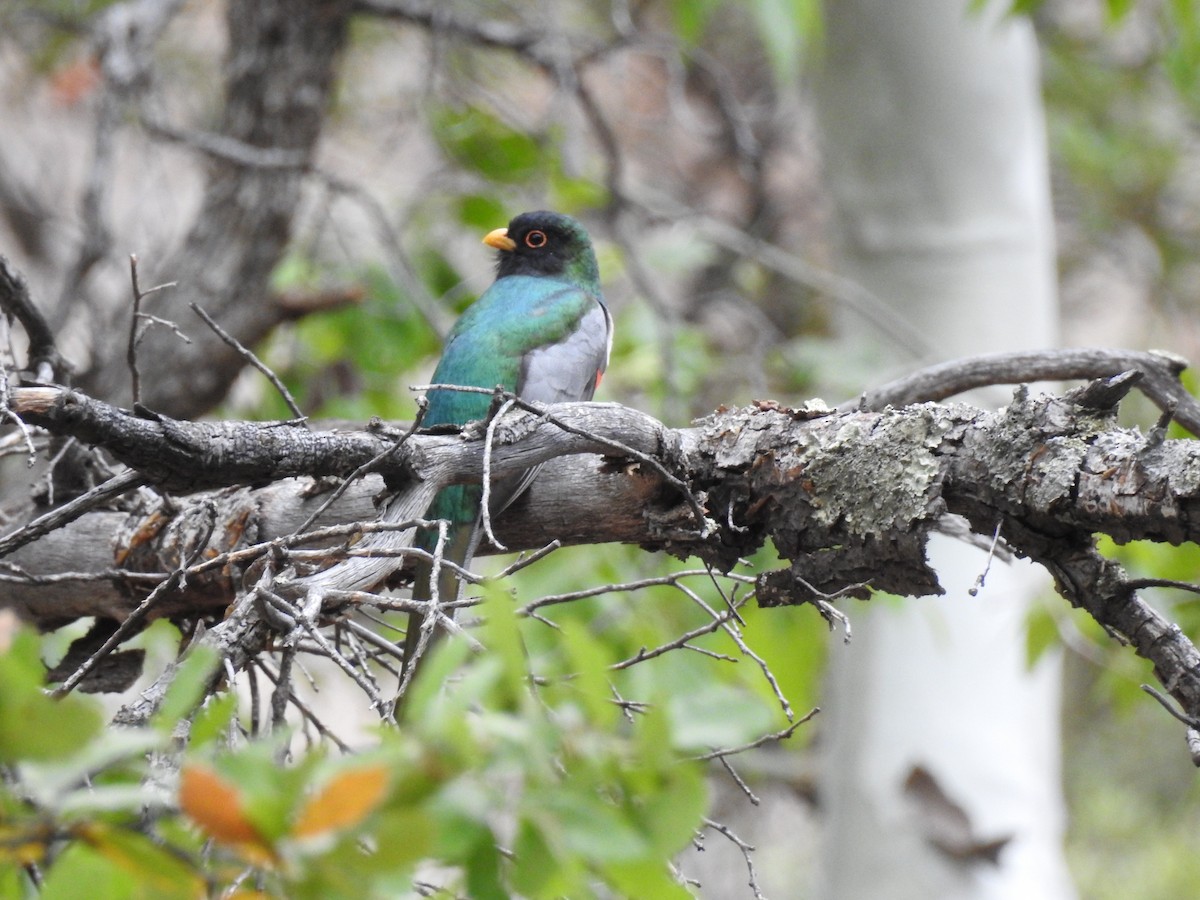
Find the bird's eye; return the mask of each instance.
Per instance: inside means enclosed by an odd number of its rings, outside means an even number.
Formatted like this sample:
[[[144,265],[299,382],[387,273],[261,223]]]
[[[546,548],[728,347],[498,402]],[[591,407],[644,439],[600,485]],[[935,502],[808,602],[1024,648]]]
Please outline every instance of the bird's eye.
[[[548,239],[545,233],[539,230],[533,230],[526,235],[524,240],[527,247],[534,249],[538,249],[546,245]]]

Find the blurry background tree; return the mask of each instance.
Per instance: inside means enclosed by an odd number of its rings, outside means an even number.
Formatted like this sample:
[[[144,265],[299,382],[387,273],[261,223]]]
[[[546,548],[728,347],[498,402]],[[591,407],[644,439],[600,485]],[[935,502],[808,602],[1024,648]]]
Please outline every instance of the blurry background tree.
[[[10,2],[0,6],[0,249],[27,275],[86,391],[128,405],[129,252],[139,255],[142,284],[180,283],[145,299],[145,312],[176,322],[193,343],[155,326],[140,347],[141,402],[170,415],[287,418],[284,404],[187,310],[195,301],[268,360],[312,417],[407,419],[415,408],[408,385],[424,383],[448,325],[489,280],[477,236],[525,208],[552,207],[583,217],[597,241],[618,333],[606,394],[677,425],[720,404],[767,397],[796,402],[818,389],[838,402],[929,356],[927,324],[907,322],[878,297],[882,287],[834,273],[833,212],[819,147],[830,128],[816,116],[811,79],[823,57],[855,41],[832,20],[828,40],[816,0],[589,4],[555,0],[505,7],[471,2],[182,0]],[[1195,177],[1200,28],[1191,1],[1047,0],[1014,4],[1038,32],[1052,167],[1064,342],[1164,347],[1195,359],[1200,183]],[[1191,846],[1200,808],[1173,722],[1134,692],[1147,673],[1129,656],[1116,657],[1094,627],[1059,604],[1030,616],[1024,633],[1031,660],[1061,641],[1067,655],[1068,854],[1081,894],[1091,897],[1185,896],[1200,874]],[[718,746],[773,723],[769,691],[749,674],[717,674],[680,659],[655,670],[659,691],[712,678],[710,691],[679,697],[674,723],[730,719],[730,730],[674,737],[675,744]],[[747,633],[798,710],[815,702],[828,637],[810,610],[749,611]],[[616,660],[697,624],[670,589],[635,606],[618,595],[573,605],[564,619],[587,623]],[[611,547],[558,552],[526,574],[533,592],[548,594],[662,573],[662,560]],[[767,895],[799,896],[813,880],[814,834],[822,816],[791,808],[781,849],[762,847],[754,859]],[[805,746],[821,733],[813,724],[751,764],[757,792],[820,799]],[[849,355],[830,335],[846,310],[897,351],[885,373],[876,354]],[[1191,581],[1200,562],[1193,553],[1134,548],[1122,552]],[[713,869],[745,875],[739,848],[718,836],[703,856],[731,851],[702,877],[711,896],[729,896]],[[22,458],[4,461],[5,499],[22,501],[29,491]],[[1195,600],[1163,597],[1176,621],[1200,627]],[[56,635],[43,652],[62,653],[67,640]]]
[[[917,338],[906,346],[840,310],[835,319],[850,358],[872,360],[883,369],[914,356],[944,358],[1054,346],[1058,338],[1050,184],[1034,35],[1029,22],[995,3],[971,13],[957,0],[933,0],[889,5],[841,0],[828,7],[826,57],[816,91],[841,272],[877,296],[911,327]],[[1047,652],[1032,666],[1024,650],[1025,620],[1050,585],[1044,572],[1024,561],[989,561],[986,550],[941,537],[928,547],[947,594],[921,603],[871,603],[857,619],[854,644],[831,659],[821,791],[828,812],[821,896],[851,900],[858,897],[1063,898],[1074,896],[1061,849],[1065,821],[1060,784],[1058,719],[1061,670],[1057,653]],[[1003,405],[1012,393],[994,390],[970,395],[978,405]],[[941,792],[963,808],[957,828],[948,827]],[[989,573],[974,598],[968,591],[985,568]]]

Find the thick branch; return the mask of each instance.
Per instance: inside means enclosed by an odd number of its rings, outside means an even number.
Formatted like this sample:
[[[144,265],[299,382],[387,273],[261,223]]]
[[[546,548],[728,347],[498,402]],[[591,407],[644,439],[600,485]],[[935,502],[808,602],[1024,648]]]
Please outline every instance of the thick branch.
[[[1110,377],[1126,371],[1138,371],[1142,376],[1141,390],[1161,409],[1170,413],[1194,434],[1200,434],[1200,403],[1186,391],[1178,376],[1188,365],[1185,359],[1162,351],[1141,352],[1119,349],[1093,348],[1067,348],[1054,350],[1009,352],[982,355],[932,366],[868,391],[856,400],[843,404],[844,409],[859,407],[876,410],[921,401],[939,401],[976,388],[995,385]]]
[[[617,540],[702,558],[726,568],[770,539],[789,566],[760,576],[758,594],[765,605],[811,601],[861,584],[903,595],[941,591],[924,558],[925,539],[948,513],[964,517],[977,532],[991,536],[998,525],[1011,546],[1049,568],[1063,593],[1153,662],[1164,684],[1190,715],[1200,715],[1200,657],[1187,639],[1138,600],[1118,566],[1098,556],[1091,541],[1094,533],[1171,542],[1200,541],[1200,443],[1116,428],[1111,409],[1096,409],[1127,391],[1129,379],[1114,379],[1060,398],[1023,396],[999,412],[930,403],[881,411],[830,412],[818,403],[797,411],[769,403],[715,413],[691,429],[669,429],[644,414],[612,404],[570,404],[508,417],[496,427],[490,468],[495,477],[551,460],[528,498],[497,522],[499,538],[512,549],[539,547],[556,538],[589,543]],[[66,392],[47,403],[47,389],[23,389],[13,393],[25,416],[49,428],[73,433],[87,421],[87,440],[102,440],[130,464],[139,441],[155,448],[146,472],[168,484],[210,484],[253,477],[264,481],[308,471],[348,473],[388,443],[376,435],[323,433],[256,423],[191,423],[143,419],[111,409],[78,419],[72,411],[94,405]],[[300,496],[300,482],[283,482],[268,489],[201,495],[215,509],[200,515],[198,502],[174,515],[166,505],[123,515],[124,527],[103,526],[111,569],[164,572],[203,559],[158,614],[194,613],[229,603],[241,586],[240,573],[265,550],[237,550],[291,533],[321,499]],[[437,485],[481,479],[484,466],[481,428],[462,435],[413,434],[379,466],[394,496],[427,496]],[[52,612],[37,596],[57,585],[13,584],[6,601],[34,619],[85,614],[86,601]],[[119,617],[146,594],[147,584],[110,572],[104,579],[121,590],[89,613]],[[326,517],[370,520],[367,487],[349,493]],[[53,534],[27,547],[15,559],[27,573],[53,575],[37,552],[55,541]],[[706,506],[707,520],[701,524],[673,482],[681,481]],[[657,462],[652,466],[623,459],[617,446]],[[274,545],[285,564],[296,542]],[[330,558],[343,558],[354,549],[344,546]]]

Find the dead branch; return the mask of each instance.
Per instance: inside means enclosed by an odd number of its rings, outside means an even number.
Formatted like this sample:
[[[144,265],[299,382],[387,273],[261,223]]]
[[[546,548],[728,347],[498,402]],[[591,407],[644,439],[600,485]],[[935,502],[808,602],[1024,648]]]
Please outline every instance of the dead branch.
[[[991,413],[966,405],[919,404],[898,409],[831,412],[818,403],[794,410],[772,403],[718,411],[689,429],[671,429],[635,410],[612,404],[563,404],[539,414],[515,411],[492,425],[490,455],[484,453],[487,431],[477,426],[460,435],[412,434],[379,464],[379,475],[347,492],[325,515],[364,523],[374,518],[368,498],[384,477],[395,501],[422,507],[441,484],[482,479],[486,462],[494,476],[547,462],[528,499],[495,521],[497,538],[512,549],[537,549],[553,537],[564,543],[622,541],[702,559],[724,570],[770,540],[789,566],[757,578],[757,597],[764,606],[825,600],[841,591],[866,597],[866,588],[916,596],[942,590],[924,558],[926,536],[948,515],[958,515],[982,536],[999,533],[1010,548],[1046,566],[1063,594],[1154,663],[1161,681],[1187,715],[1200,717],[1200,655],[1181,633],[1142,602],[1119,566],[1097,554],[1093,534],[1176,543],[1200,538],[1200,443],[1115,427],[1113,407],[1137,379],[1119,375],[1059,397],[1017,395],[1006,409]],[[101,530],[108,561],[96,567],[114,591],[95,590],[71,607],[48,606],[38,596],[62,585],[36,581],[56,574],[46,564],[56,533],[44,537],[8,559],[31,581],[11,584],[5,603],[42,622],[87,614],[123,618],[154,585],[113,576],[113,570],[168,575],[183,566],[185,575],[156,615],[197,615],[232,602],[247,588],[241,577],[270,552],[274,572],[295,564],[311,570],[315,545],[293,534],[319,500],[304,497],[300,472],[347,475],[389,444],[378,434],[314,432],[267,423],[193,423],[141,418],[61,389],[31,388],[12,391],[13,408],[46,429],[101,444],[153,481],[176,488],[242,484],[180,506],[87,514],[71,529],[74,536],[92,515],[123,524]],[[329,546],[316,555],[336,564],[320,578],[332,599],[338,588],[370,590],[402,573],[406,553],[369,554],[370,542]],[[683,483],[709,512],[702,523],[673,483]],[[200,499],[217,506],[201,526],[187,519]],[[245,612],[237,632],[257,636],[262,628]],[[614,452],[614,446],[654,459],[654,467]],[[209,641],[221,641],[231,625],[212,630]],[[70,559],[84,558],[78,543]],[[245,482],[273,485],[250,490]]]

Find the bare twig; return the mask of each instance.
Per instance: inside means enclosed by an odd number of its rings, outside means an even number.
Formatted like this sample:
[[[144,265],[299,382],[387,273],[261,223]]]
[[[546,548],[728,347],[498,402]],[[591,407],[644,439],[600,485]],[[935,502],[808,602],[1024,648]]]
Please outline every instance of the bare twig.
[[[0,254],[0,310],[21,324],[28,340],[28,368],[35,380],[43,383],[60,382],[70,373],[71,367],[58,351],[54,336],[46,320],[30,296],[28,286],[21,275],[4,256]]]
[[[440,519],[437,523],[437,536],[429,578],[430,597],[422,606],[419,638],[412,651],[412,658],[403,660],[403,674],[393,702],[393,710],[400,708],[414,676],[419,662],[427,651],[438,623],[440,612],[439,580],[444,558],[445,547],[448,536],[448,522]],[[410,628],[414,624],[410,618]]]
[[[134,409],[141,408],[140,375],[137,362],[137,348],[149,324],[171,324],[157,317],[148,316],[142,313],[141,307],[142,301],[146,296],[169,287],[175,286],[175,282],[164,283],[144,291],[140,288],[138,270],[138,259],[136,254],[130,254],[129,260],[133,302],[133,309],[128,336],[126,358],[131,377],[131,387]]]
[[[969,596],[977,596],[980,590],[984,585],[992,563],[995,557],[996,548],[999,544],[1001,533],[1001,522],[998,521],[989,547],[986,562],[984,568],[976,578],[972,586],[968,591]]]
[[[352,748],[340,739],[337,735],[324,725],[311,709],[294,692],[288,689],[283,694],[287,702],[294,706],[297,710],[317,731],[321,736],[333,742],[342,753],[352,753]],[[273,673],[264,660],[260,659],[255,663],[270,681],[278,687],[283,681],[280,676]]]
[[[342,481],[297,530],[302,532],[306,530],[349,489],[352,484],[373,471],[403,446],[411,436],[417,432],[424,418],[428,404],[422,399],[418,405],[417,413],[409,429],[391,445],[359,467]]]
[[[756,848],[739,837],[728,827],[706,817],[703,821],[705,825],[721,834],[733,843],[741,852],[747,866],[749,878],[749,885],[756,900],[766,900],[758,885],[756,872],[752,856]]]
[[[800,726],[808,722],[821,712],[819,707],[815,707],[805,715],[791,724],[786,728],[760,737],[753,741],[736,747],[719,749],[694,757],[695,759],[703,761],[727,757],[755,749],[770,743],[775,743],[790,738]]]
[[[0,557],[5,556],[60,527],[76,519],[100,505],[132,489],[147,483],[148,479],[139,472],[127,470],[63,505],[37,518],[0,539]]]
[[[754,793],[733,767],[725,755],[721,755],[716,758],[726,772],[751,803],[755,806],[761,806],[761,799]]]
[[[486,582],[492,582],[501,581],[521,570],[535,563],[556,550],[562,547],[561,541],[555,539],[546,545],[532,552],[520,554],[516,560],[494,575],[487,577]]]
[[[1147,684],[1141,684],[1141,689],[1158,701],[1161,706],[1172,716],[1193,730],[1200,730],[1200,720],[1177,709],[1168,697],[1152,686]]]
[[[988,354],[947,362],[926,368],[864,393],[861,397],[842,405],[841,409],[864,408],[878,410],[890,405],[897,406],[920,401],[938,401],[975,388],[1000,384],[1017,384],[1039,381],[1102,378],[1133,370],[1143,373],[1144,377],[1138,388],[1163,411],[1171,410],[1175,420],[1194,434],[1200,434],[1200,403],[1188,393],[1179,380],[1179,375],[1187,366],[1186,360],[1164,351],[1145,352],[1091,348],[1062,349]]]
[[[491,474],[492,452],[495,429],[502,416],[514,405],[514,401],[510,399],[504,401],[497,410],[494,415],[490,416],[485,436],[483,463],[481,510],[482,525],[484,534],[490,543],[502,552],[508,549],[496,538],[492,529],[490,512],[491,494]]]
[[[189,306],[219,337],[245,360],[267,378],[281,396],[297,421],[308,427],[307,418],[298,405],[288,389],[277,375],[250,350],[243,345],[227,332],[196,302],[190,302]]]

